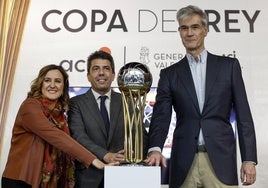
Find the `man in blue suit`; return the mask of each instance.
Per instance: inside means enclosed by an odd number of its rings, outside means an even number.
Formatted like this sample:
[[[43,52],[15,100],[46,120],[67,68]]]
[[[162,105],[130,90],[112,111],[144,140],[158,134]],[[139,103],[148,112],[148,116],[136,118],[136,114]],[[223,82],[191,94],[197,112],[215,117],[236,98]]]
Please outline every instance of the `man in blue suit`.
[[[156,99],[149,131],[149,152],[147,161],[149,165],[161,165],[166,166],[166,161],[161,153],[168,131],[173,107],[176,113],[177,119],[176,126],[173,136],[173,142],[170,163],[170,188],[195,188],[199,187],[210,188],[238,188],[236,144],[236,139],[230,121],[231,110],[234,109],[236,116],[238,137],[242,163],[240,179],[244,185],[250,185],[254,183],[256,179],[256,173],[255,166],[257,162],[256,140],[254,126],[248,102],[239,62],[236,58],[232,58],[214,55],[210,53],[205,49],[204,40],[208,32],[208,18],[204,11],[195,6],[190,5],[179,10],[177,14],[177,18],[179,25],[178,29],[182,42],[186,49],[186,56],[179,62],[167,68],[161,70]]]

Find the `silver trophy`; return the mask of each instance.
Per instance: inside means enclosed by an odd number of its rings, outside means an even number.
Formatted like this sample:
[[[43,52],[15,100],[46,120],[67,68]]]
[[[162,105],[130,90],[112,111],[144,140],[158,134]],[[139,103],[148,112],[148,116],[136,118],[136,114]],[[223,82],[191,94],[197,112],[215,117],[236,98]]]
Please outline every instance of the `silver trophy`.
[[[150,89],[152,82],[152,76],[147,66],[143,64],[136,62],[130,62],[122,67],[119,71],[117,79],[118,85],[120,90],[122,94],[123,107],[124,111],[124,120],[125,136],[124,141],[125,159],[125,163],[130,164],[137,164],[143,161],[143,125],[144,109],[146,100],[146,96]]]

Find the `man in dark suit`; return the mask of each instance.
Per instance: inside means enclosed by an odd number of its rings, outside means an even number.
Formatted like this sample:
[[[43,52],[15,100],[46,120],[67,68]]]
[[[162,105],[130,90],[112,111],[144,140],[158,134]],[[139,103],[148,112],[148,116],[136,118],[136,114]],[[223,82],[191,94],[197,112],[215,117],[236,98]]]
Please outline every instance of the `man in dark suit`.
[[[72,98],[69,105],[68,120],[72,136],[75,139],[81,144],[93,153],[100,159],[107,163],[114,162],[122,162],[124,158],[123,146],[124,140],[123,109],[122,105],[121,94],[111,90],[111,84],[115,77],[115,71],[113,58],[110,53],[110,50],[106,48],[102,48],[102,49],[91,54],[88,59],[88,72],[87,76],[89,81],[91,84],[91,88],[84,94]],[[104,176],[104,172],[93,167],[86,168],[78,162],[76,162],[76,188],[103,188],[104,184],[103,180]],[[105,105],[109,115],[108,129],[106,129],[104,121],[100,111],[100,96],[106,96]]]
[[[232,107],[235,111],[237,124],[237,130],[242,162],[240,179],[244,185],[250,185],[255,182],[256,174],[255,166],[257,162],[256,142],[254,126],[249,106],[239,63],[237,59],[214,55],[205,50],[204,40],[208,32],[208,18],[204,11],[195,6],[188,6],[179,10],[177,14],[177,18],[179,25],[178,29],[181,37],[182,42],[186,49],[186,56],[179,62],[165,69],[161,70],[156,99],[149,131],[149,152],[147,162],[151,165],[162,165],[166,166],[165,158],[161,155],[161,150],[165,141],[168,130],[173,106],[176,113],[177,119],[176,126],[173,136],[173,142],[170,163],[170,188],[195,188],[199,187],[208,188],[232,188],[237,187],[238,183],[237,170],[236,137],[230,122],[230,118]]]

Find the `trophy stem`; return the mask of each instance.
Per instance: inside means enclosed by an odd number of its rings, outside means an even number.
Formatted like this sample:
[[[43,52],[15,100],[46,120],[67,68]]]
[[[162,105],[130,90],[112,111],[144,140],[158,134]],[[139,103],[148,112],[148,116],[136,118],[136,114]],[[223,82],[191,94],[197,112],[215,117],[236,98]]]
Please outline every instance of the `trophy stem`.
[[[143,157],[143,130],[142,125],[143,127],[144,104],[146,99],[146,94],[145,96],[141,96],[140,91],[135,91],[135,93],[133,93],[130,89],[127,94],[123,93],[122,94],[124,112],[125,134],[124,150],[125,148],[125,159],[127,163],[139,163],[142,161]]]

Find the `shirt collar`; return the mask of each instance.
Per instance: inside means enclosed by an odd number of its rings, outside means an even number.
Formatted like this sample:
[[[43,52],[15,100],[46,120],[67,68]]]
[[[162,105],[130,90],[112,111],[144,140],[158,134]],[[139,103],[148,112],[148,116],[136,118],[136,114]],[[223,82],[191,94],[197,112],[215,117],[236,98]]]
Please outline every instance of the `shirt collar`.
[[[99,100],[97,99],[101,96],[103,95],[101,95],[95,91],[95,90],[91,88],[93,94],[96,100]],[[110,90],[105,94],[107,97],[107,99],[111,99],[111,90]]]
[[[208,55],[207,50],[204,49],[198,56],[199,61],[198,62],[203,63],[205,63],[207,58],[207,53]],[[186,56],[188,61],[190,65],[194,63],[197,63],[197,61],[195,59],[191,54],[187,53]]]

